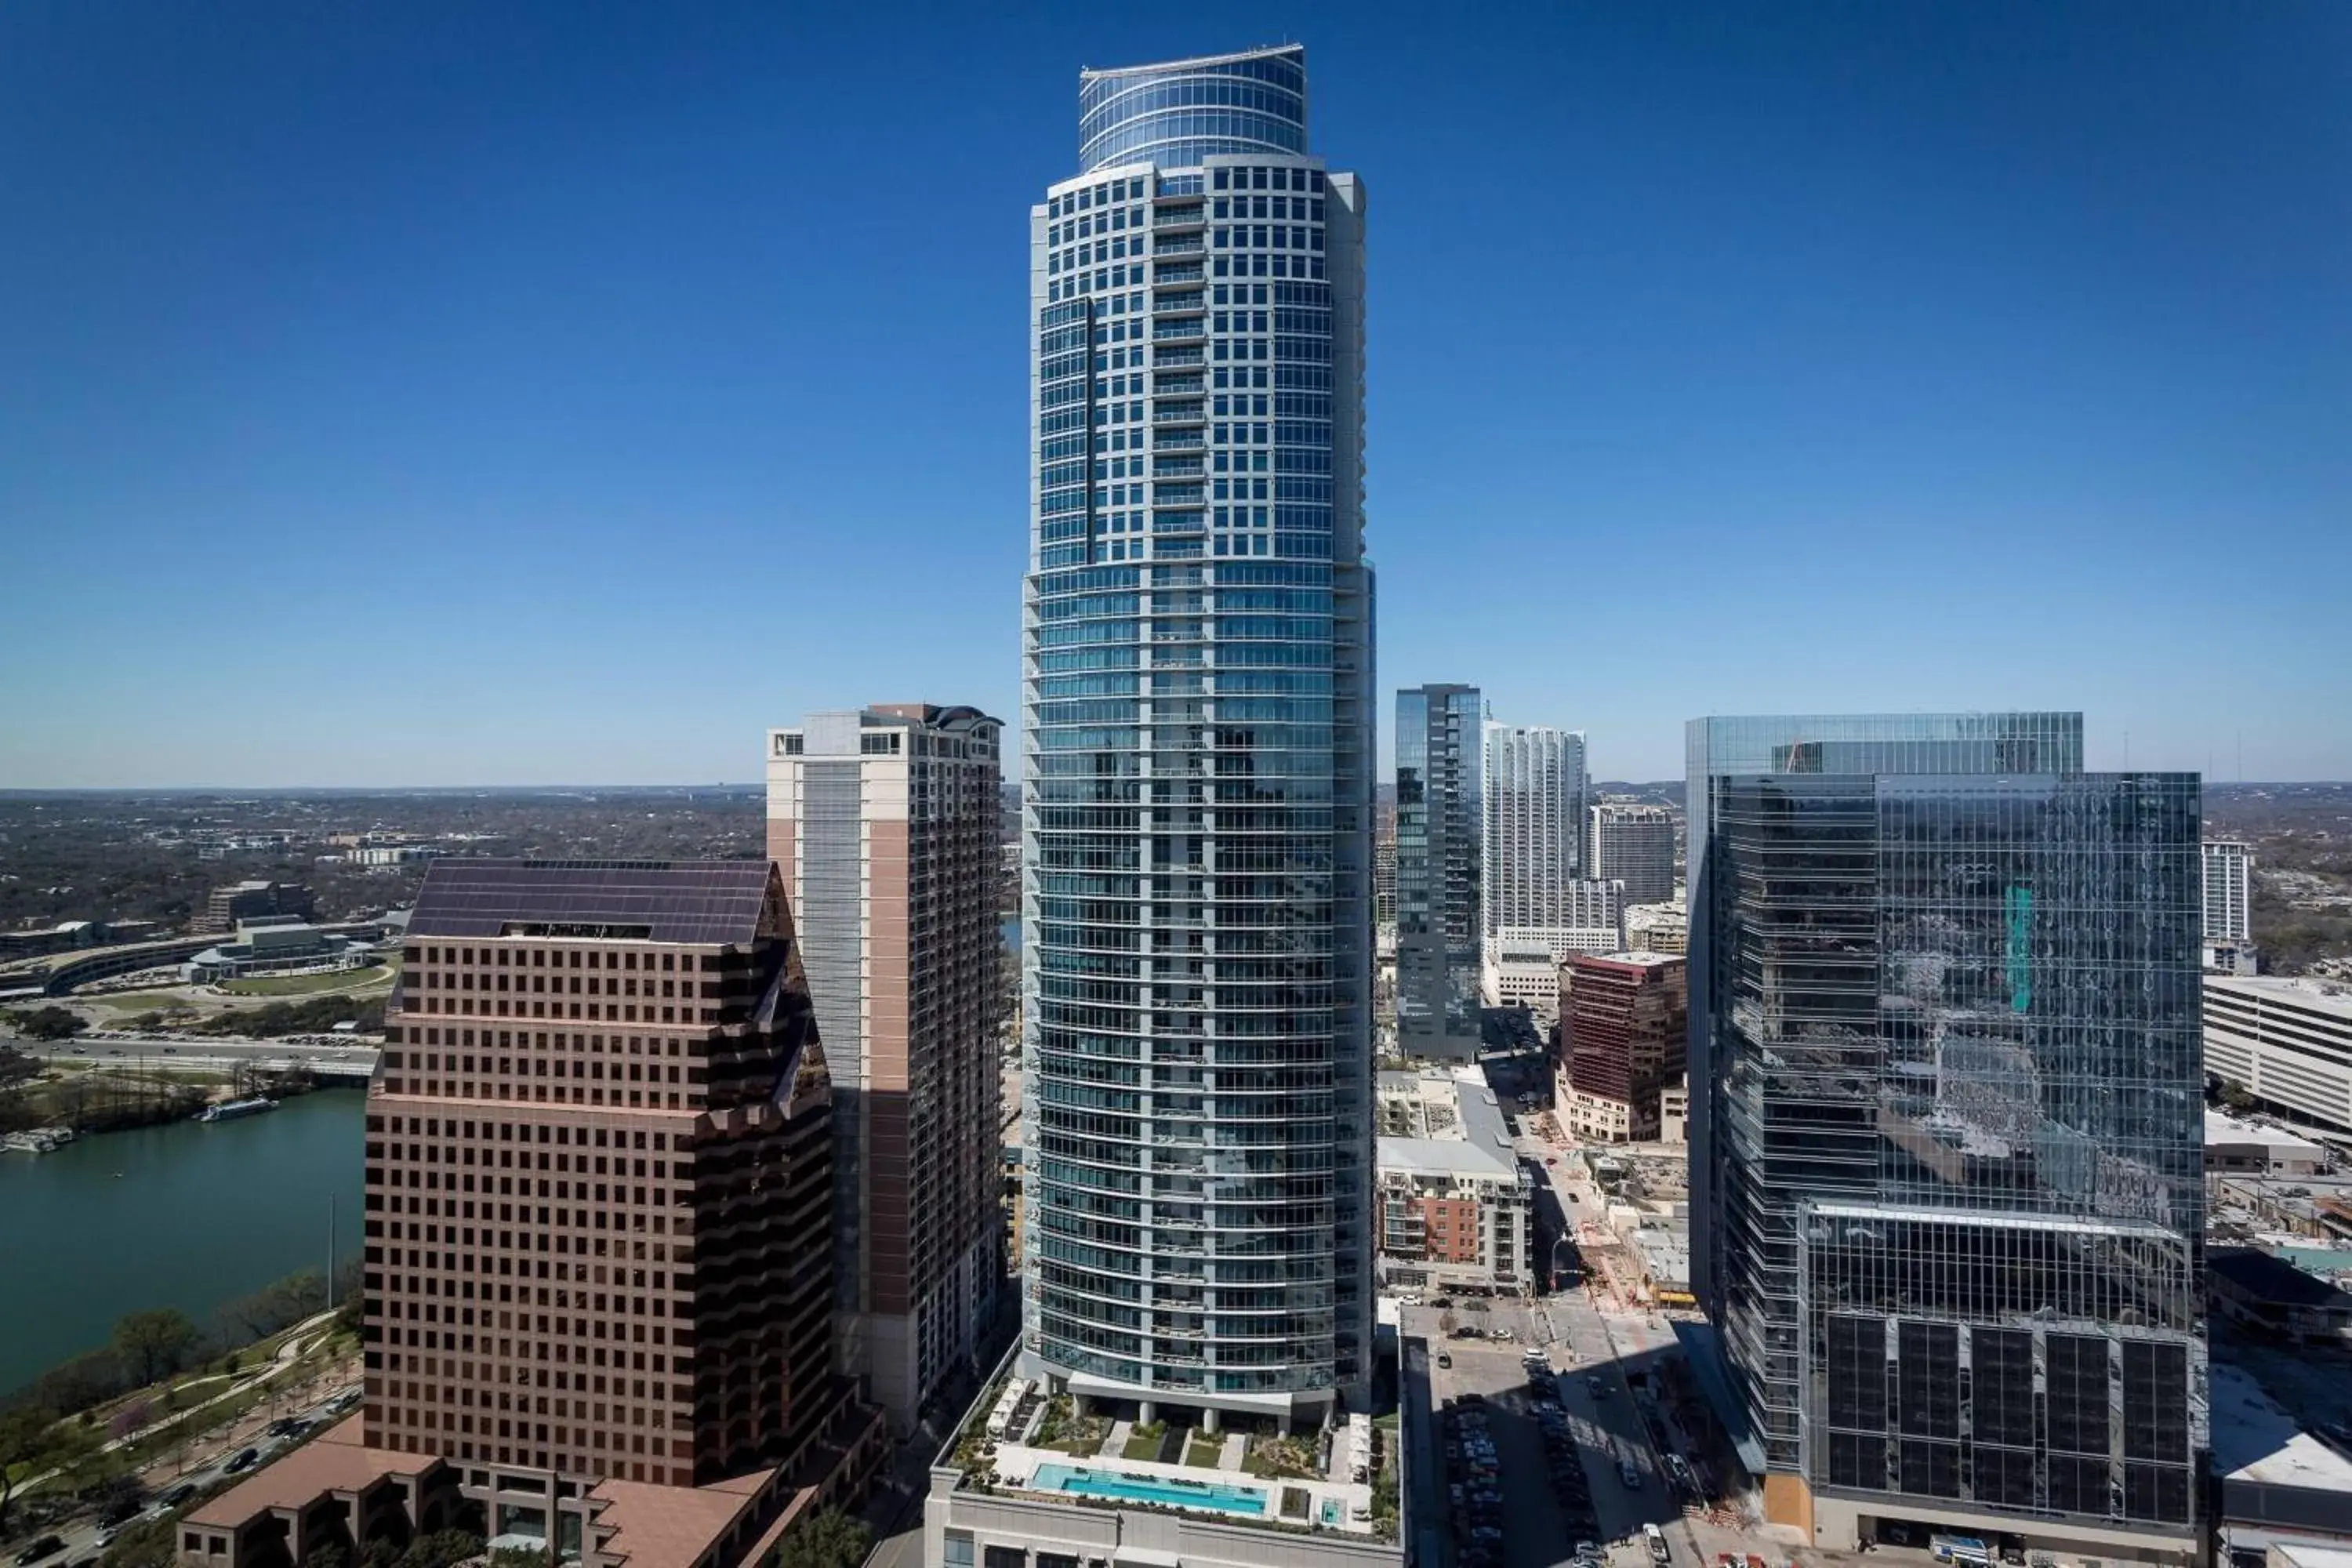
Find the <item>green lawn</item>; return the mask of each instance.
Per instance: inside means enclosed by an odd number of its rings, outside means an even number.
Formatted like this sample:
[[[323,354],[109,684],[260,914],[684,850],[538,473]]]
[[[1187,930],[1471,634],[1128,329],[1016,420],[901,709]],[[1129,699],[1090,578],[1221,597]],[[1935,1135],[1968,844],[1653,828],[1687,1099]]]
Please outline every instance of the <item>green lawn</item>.
[[[240,996],[285,996],[360,988],[389,981],[389,971],[379,964],[362,969],[311,974],[257,978],[226,983],[221,988],[226,994]]]
[[[1136,1460],[1157,1461],[1162,1458],[1162,1449],[1169,1436],[1164,1426],[1146,1428],[1139,1426],[1132,1429],[1121,1453],[1124,1458]]]

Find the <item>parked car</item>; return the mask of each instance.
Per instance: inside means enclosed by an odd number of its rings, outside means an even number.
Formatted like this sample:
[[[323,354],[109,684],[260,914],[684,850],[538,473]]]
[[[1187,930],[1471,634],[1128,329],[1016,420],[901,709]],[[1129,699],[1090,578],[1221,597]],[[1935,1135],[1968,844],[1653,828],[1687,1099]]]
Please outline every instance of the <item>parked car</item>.
[[[1453,1359],[1448,1352],[1440,1352],[1436,1357],[1437,1364],[1442,1368],[1451,1368],[1453,1364]]]
[[[60,1536],[51,1533],[37,1537],[18,1552],[15,1560],[19,1568],[39,1561],[61,1550],[65,1543]]]

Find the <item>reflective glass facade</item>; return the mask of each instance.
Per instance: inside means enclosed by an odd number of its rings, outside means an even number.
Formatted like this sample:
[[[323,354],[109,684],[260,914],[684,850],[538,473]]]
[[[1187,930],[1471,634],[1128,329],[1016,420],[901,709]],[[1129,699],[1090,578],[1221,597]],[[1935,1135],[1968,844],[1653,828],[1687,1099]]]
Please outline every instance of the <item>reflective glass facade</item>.
[[[1483,858],[1482,701],[1477,689],[1452,683],[1401,689],[1396,700],[1397,878],[1397,1049],[1410,1058],[1474,1060],[1480,1043]]]
[[[1371,573],[1362,549],[1362,189],[1305,153],[1303,51],[1288,48],[1082,76],[1084,170],[1032,210],[1034,521],[1024,606],[1024,1370],[1088,1394],[1305,1416],[1362,1383],[1370,1347]]]
[[[1482,935],[1494,938],[1506,927],[1556,927],[1572,925],[1572,907],[1581,894],[1577,880],[1602,875],[1586,864],[1584,838],[1591,788],[1586,768],[1586,737],[1581,731],[1488,722],[1484,726]]]
[[[2076,715],[2018,714],[1819,720],[1706,720],[1691,725],[1694,1262],[1767,1474],[1801,1479],[1812,1499],[1859,1498],[1873,1514],[1923,1508],[2185,1536],[2206,1437],[2202,1290],[2201,1067],[2198,963],[2200,784],[2192,774],[2084,774]]]
[[[1086,172],[1129,163],[1148,163],[1168,169],[1198,168],[1213,156],[1270,154],[1303,158],[1307,152],[1304,50],[1291,47],[1118,69],[1081,72],[1079,168]]]

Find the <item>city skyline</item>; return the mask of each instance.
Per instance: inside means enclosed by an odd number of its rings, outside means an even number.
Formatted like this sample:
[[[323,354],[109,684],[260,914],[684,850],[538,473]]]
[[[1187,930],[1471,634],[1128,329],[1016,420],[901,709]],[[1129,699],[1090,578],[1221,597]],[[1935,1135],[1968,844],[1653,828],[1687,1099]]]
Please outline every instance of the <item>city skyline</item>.
[[[866,30],[817,17],[570,18],[525,5],[486,16],[299,16],[250,28],[152,11],[14,13],[0,20],[0,167],[39,243],[0,257],[0,496],[18,593],[0,656],[44,673],[0,697],[0,784],[19,787],[476,786],[755,780],[763,725],[872,689],[956,689],[992,711],[1016,712],[1007,527],[1022,502],[1007,363],[1019,280],[989,242],[951,288],[911,262],[942,234],[999,235],[1021,171],[1068,161],[1070,128],[1048,111],[1073,62],[1160,58],[1261,41],[1245,12],[931,19],[903,47],[900,92],[957,110],[861,116],[844,62]],[[1322,132],[1383,169],[1369,545],[1385,575],[1383,684],[1466,677],[1516,719],[1588,729],[1596,778],[1671,779],[1677,723],[1695,712],[2065,701],[2100,715],[2089,766],[2196,769],[2216,781],[2352,776],[2323,637],[2348,475],[2327,442],[2352,397],[2335,287],[2351,227],[2331,174],[2352,133],[2318,62],[2340,55],[2345,18],[2322,12],[2137,17],[2088,6],[2062,13],[1907,12],[1839,18],[1328,16],[1297,29],[1323,64]],[[665,561],[770,552],[854,594],[797,594],[775,676],[741,684],[683,679],[735,648],[662,591]],[[1645,547],[1672,565],[1656,597],[1512,616],[1495,584],[1578,571],[1598,535]],[[408,679],[443,683],[495,646],[515,694],[401,710],[372,667],[388,644]],[[863,465],[877,406],[927,429],[925,464]],[[1608,683],[1565,703],[1546,680],[1603,645],[1625,650]],[[845,335],[880,318],[926,348],[920,377]],[[1458,274],[1570,277],[1560,300],[1510,287],[1442,293]],[[864,602],[880,557],[908,637],[877,637]],[[1514,205],[1522,164],[1560,169],[1572,199]],[[175,679],[204,605],[200,668],[224,689],[195,703]],[[1772,658],[1719,658],[1750,624],[1775,627]],[[2119,628],[2153,618],[2180,630],[2116,658]],[[1835,603],[1836,639],[1782,631]],[[1512,213],[1496,231],[1453,221],[1463,209]]]

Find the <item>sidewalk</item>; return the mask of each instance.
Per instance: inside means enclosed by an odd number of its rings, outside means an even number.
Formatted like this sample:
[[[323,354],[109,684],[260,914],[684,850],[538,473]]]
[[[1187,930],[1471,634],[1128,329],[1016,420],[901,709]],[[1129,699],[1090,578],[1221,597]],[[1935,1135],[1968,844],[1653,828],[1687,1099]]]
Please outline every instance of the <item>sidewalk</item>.
[[[99,1453],[111,1453],[140,1444],[184,1425],[209,1410],[273,1383],[320,1342],[335,1314],[331,1310],[297,1324],[287,1334],[272,1361],[251,1369],[249,1374],[230,1374],[228,1387],[194,1405],[170,1412],[163,1418],[100,1444]],[[56,1468],[19,1482],[16,1491],[18,1498],[29,1493],[60,1474]],[[166,1457],[159,1454],[140,1470],[142,1479],[165,1464]],[[265,1429],[270,1417],[264,1415],[257,1419],[255,1430]],[[239,1422],[232,1422],[226,1429],[232,1441]],[[180,1449],[182,1470],[186,1468],[185,1447]]]

